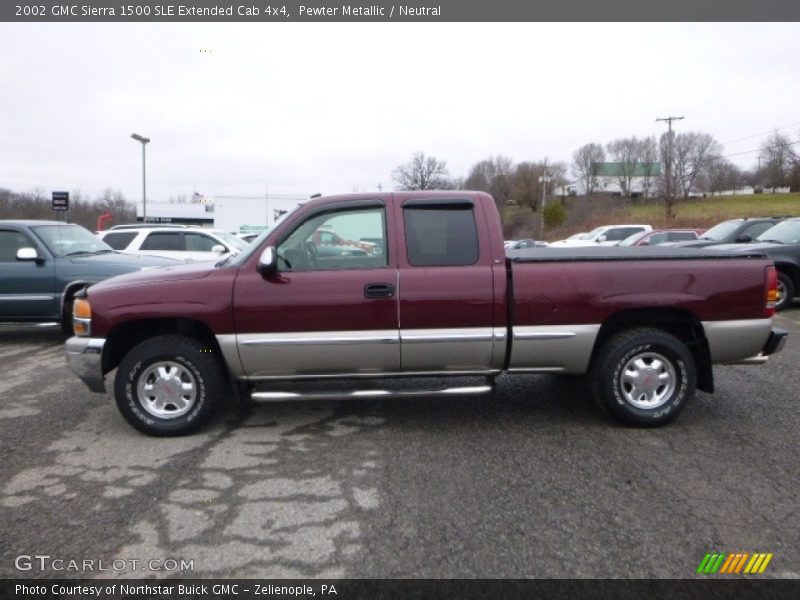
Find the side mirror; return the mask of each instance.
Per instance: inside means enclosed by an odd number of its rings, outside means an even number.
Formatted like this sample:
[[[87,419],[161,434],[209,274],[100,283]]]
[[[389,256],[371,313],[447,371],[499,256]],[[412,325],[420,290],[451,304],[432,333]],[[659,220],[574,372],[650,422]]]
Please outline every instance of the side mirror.
[[[641,246],[646,246],[650,245],[649,241],[645,240],[644,240],[638,244]]]
[[[16,255],[17,260],[24,261],[39,261],[40,258],[36,249],[29,247],[19,248]]]
[[[596,241],[598,243],[607,241],[607,239],[606,235],[602,235],[598,237]]]
[[[227,252],[226,247],[220,244],[217,244],[213,246],[211,250],[212,252],[221,254]]]
[[[738,243],[748,243],[753,241],[752,237],[750,235],[746,234],[742,234],[737,237],[735,241]]]
[[[275,275],[277,272],[277,254],[274,246],[267,246],[262,253],[258,262],[258,270],[263,276],[267,277]]]

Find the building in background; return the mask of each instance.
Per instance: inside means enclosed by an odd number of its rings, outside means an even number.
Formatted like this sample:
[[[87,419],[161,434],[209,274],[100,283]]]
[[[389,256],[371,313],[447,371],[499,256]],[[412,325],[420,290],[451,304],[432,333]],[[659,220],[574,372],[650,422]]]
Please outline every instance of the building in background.
[[[307,199],[308,195],[243,196],[231,196],[225,195],[207,196],[194,192],[191,202],[147,202],[147,223],[156,223],[193,225],[218,229],[234,232],[247,232],[260,231],[274,224],[278,218]],[[142,204],[137,202],[137,221],[142,223]]]

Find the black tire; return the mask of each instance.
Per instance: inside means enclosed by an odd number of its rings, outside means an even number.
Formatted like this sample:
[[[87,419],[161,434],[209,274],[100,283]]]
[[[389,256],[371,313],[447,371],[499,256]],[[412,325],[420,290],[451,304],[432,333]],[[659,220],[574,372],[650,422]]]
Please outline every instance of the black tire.
[[[127,421],[139,431],[152,436],[174,436],[192,433],[208,421],[222,397],[225,389],[225,376],[219,359],[211,348],[195,339],[179,335],[162,335],[145,340],[130,350],[121,361],[115,378],[114,391],[117,406]]]
[[[795,293],[795,286],[793,281],[790,276],[782,272],[778,272],[778,290],[779,288],[778,300],[775,306],[776,311],[781,311],[791,306]]]
[[[650,427],[665,425],[675,418],[695,392],[697,377],[695,361],[690,351],[678,338],[660,329],[642,327],[627,330],[614,335],[602,346],[595,360],[591,375],[591,384],[593,396],[600,406],[621,422],[629,426]]]
[[[73,322],[72,318],[73,306],[73,298],[71,297],[64,302],[60,324],[62,335],[69,337],[73,335]]]

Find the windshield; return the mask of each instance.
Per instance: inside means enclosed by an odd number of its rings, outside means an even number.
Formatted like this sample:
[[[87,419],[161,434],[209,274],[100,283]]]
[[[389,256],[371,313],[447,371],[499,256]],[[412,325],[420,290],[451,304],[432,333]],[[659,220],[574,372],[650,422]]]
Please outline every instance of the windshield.
[[[701,237],[701,239],[708,239],[716,241],[721,241],[729,237],[738,227],[743,222],[740,220],[733,220],[731,221],[726,221],[718,224],[705,232]]]
[[[282,215],[277,219],[275,223],[260,233],[258,237],[253,240],[249,243],[245,243],[245,250],[234,256],[233,255],[216,264],[219,266],[238,266],[244,263],[259,247],[266,238],[275,228],[279,224],[303,205],[298,204]]]
[[[631,246],[635,244],[639,240],[647,234],[647,232],[638,232],[626,238],[617,245],[622,246]]]
[[[582,235],[579,239],[584,240],[589,240],[599,236],[603,232],[605,231],[605,227],[602,226]]]
[[[33,227],[36,233],[53,255],[59,258],[63,257],[112,252],[112,248],[98,237],[82,227],[75,225],[45,225]]]
[[[800,219],[796,220],[786,220],[772,227],[757,237],[757,241],[776,241],[785,244],[791,244],[800,243]]]

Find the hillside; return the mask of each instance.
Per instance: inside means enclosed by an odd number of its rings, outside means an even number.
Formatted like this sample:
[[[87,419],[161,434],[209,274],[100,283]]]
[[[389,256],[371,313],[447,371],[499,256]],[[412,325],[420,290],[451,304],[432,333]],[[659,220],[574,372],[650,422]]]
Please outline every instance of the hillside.
[[[510,207],[503,210],[503,220],[506,239],[541,238],[550,241],[564,238],[574,233],[588,231],[600,225],[628,223],[650,224],[655,228],[685,227],[698,228],[707,228],[727,219],[775,215],[800,216],[800,193],[793,194],[732,196],[681,201],[675,205],[676,218],[667,220],[663,202],[637,202],[621,198],[594,198],[574,197],[566,198],[567,220],[563,227],[546,231],[540,236],[539,215],[526,208]]]

